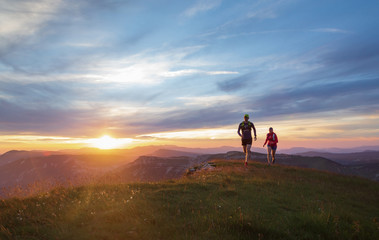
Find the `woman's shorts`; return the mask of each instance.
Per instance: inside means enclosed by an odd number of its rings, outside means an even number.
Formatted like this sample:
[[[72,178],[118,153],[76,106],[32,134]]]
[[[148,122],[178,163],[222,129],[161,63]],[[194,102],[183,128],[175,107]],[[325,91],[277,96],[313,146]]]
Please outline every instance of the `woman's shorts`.
[[[252,145],[252,138],[248,139],[242,139],[242,145]]]
[[[269,147],[273,150],[276,151],[277,150],[277,146],[270,146],[268,144],[268,148]]]

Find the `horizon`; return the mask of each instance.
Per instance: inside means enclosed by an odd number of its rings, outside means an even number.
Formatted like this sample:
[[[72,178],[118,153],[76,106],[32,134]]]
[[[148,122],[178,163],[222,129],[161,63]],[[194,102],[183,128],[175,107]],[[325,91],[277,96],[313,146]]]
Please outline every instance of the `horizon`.
[[[186,147],[175,145],[146,145],[142,146],[136,146],[129,148],[108,148],[86,147],[70,149],[59,149],[55,150],[37,149],[31,149],[27,150],[25,149],[12,149],[4,152],[0,152],[0,156],[6,153],[14,151],[19,151],[52,152],[61,152],[63,153],[73,151],[82,151],[91,150],[97,152],[109,152],[133,150],[140,148],[148,148],[155,147],[159,150],[180,151],[184,152],[189,151],[192,153],[197,153],[193,151],[195,150],[199,150],[222,149],[226,149],[230,148],[234,149],[238,149],[242,152],[241,148],[234,146],[229,146],[205,147]],[[310,151],[314,151],[322,153],[345,153],[375,151],[379,151],[379,145],[361,145],[361,146],[346,148],[323,148],[301,147],[294,147],[282,149],[278,150],[278,154],[284,153],[285,154],[289,154],[288,151],[291,151],[303,149],[307,152]],[[251,151],[260,153],[266,151],[266,148],[261,147],[259,148],[253,146]],[[293,154],[302,153],[297,151]],[[223,152],[216,152],[219,153],[225,153],[229,151]],[[339,152],[343,150],[345,152]],[[202,154],[201,152],[197,152],[200,154]]]
[[[246,112],[257,129],[258,141],[253,143],[252,150],[261,149],[269,127],[273,127],[279,138],[278,150],[299,147],[319,149],[330,148],[351,148],[363,146],[379,146],[379,34],[376,30],[379,24],[378,1],[347,1],[323,2],[288,0],[280,1],[245,1],[234,2],[218,0],[168,1],[70,1],[49,0],[24,2],[4,0],[0,11],[0,18],[4,24],[0,28],[0,154],[14,149],[49,151],[95,147],[106,149],[128,149],[140,146],[159,145],[173,145],[192,148],[241,147],[237,129]]]

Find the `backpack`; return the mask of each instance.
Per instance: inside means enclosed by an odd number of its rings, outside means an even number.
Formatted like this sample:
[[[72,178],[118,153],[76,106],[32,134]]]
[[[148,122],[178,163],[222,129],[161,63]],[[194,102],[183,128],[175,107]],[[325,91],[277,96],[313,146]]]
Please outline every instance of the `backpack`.
[[[245,122],[244,121],[240,123],[240,128],[243,128],[245,126]],[[248,125],[250,131],[251,129],[253,124],[249,121],[248,120]]]

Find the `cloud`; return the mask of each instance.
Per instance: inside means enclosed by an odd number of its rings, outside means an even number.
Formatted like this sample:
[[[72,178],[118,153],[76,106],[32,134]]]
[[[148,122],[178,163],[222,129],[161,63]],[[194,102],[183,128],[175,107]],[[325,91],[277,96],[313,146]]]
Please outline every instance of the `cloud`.
[[[0,17],[0,21],[4,24],[1,24],[0,29],[0,33],[2,37],[10,40],[17,37],[24,36],[29,36],[35,34],[42,25],[47,21],[51,20],[54,16],[54,15],[61,5],[61,1],[49,0],[21,1],[7,0],[3,0],[2,7],[0,10],[1,14]]]
[[[11,52],[19,46],[25,44],[25,42],[30,42],[35,39],[39,31],[46,23],[54,18],[62,4],[62,1],[47,0],[37,1],[38,0],[24,1],[4,0],[0,9],[0,22],[3,22],[0,26],[0,57],[3,57]]]
[[[179,100],[184,101],[184,105],[187,106],[207,107],[215,106],[218,105],[222,105],[226,102],[231,103],[235,103],[240,100],[239,97],[234,96],[230,95],[219,95],[217,96],[210,96],[190,97],[178,97]]]
[[[164,77],[177,77],[186,76],[194,74],[200,73],[200,71],[196,69],[182,69],[184,70],[171,71],[162,73],[161,75]]]
[[[86,128],[96,122],[94,114],[87,110],[69,109],[56,109],[58,108],[44,106],[36,109],[31,108],[29,109],[0,98],[0,111],[1,113],[0,120],[2,122],[1,133],[24,133],[45,134],[60,133],[63,135],[79,135],[84,133],[82,129]]]
[[[375,65],[379,63],[379,44],[376,40],[379,36],[379,34],[374,33],[362,33],[362,35],[354,36],[345,40],[344,42],[339,42],[335,44],[330,45],[325,53],[321,57],[323,62],[328,65],[333,64],[333,65],[347,68],[356,66],[360,68],[366,66],[372,69]],[[362,71],[362,69],[358,71]]]
[[[196,69],[184,69],[182,70],[172,71],[163,73],[162,76],[167,77],[179,77],[192,75],[197,74],[216,75],[232,75],[237,74],[240,72],[232,71],[207,71]]]
[[[210,71],[206,72],[206,74],[211,75],[230,75],[239,74],[239,72],[235,71]]]
[[[151,133],[144,135],[136,136],[139,137],[149,137],[161,139],[228,139],[235,138],[236,136],[236,130],[234,129],[222,128],[213,128],[211,129],[197,129],[182,131],[175,131],[165,132]]]
[[[290,21],[284,17],[277,20],[261,21],[280,17],[282,8],[293,1],[259,1],[221,6],[221,1],[197,1],[181,15],[188,21],[171,22],[167,20],[183,10],[183,3],[176,3],[164,8],[165,20],[158,18],[163,14],[146,3],[139,4],[134,1],[97,0],[93,1],[7,1],[1,11],[0,18],[8,23],[0,26],[0,109],[1,133],[31,133],[56,136],[94,136],[100,131],[112,131],[130,137],[151,133],[176,132],[193,129],[216,129],[234,124],[239,121],[245,112],[252,113],[254,120],[266,121],[296,118],[321,118],[329,114],[342,114],[339,118],[343,119],[349,114],[363,115],[378,110],[379,51],[378,34],[346,25],[333,26],[332,22],[319,22],[320,26],[332,26],[294,29],[282,29],[283,25],[289,27],[298,16],[293,16]],[[211,34],[197,37],[208,28],[212,30]],[[285,38],[279,38],[268,34],[277,34]],[[200,15],[211,19],[197,19]],[[214,10],[221,14],[211,14]]]
[[[287,81],[291,79],[299,84],[310,82],[325,81],[335,81],[359,79],[366,76],[368,78],[378,76],[379,72],[378,66],[379,64],[379,43],[373,39],[379,37],[377,33],[361,32],[363,33],[348,35],[341,40],[333,42],[312,50],[299,57],[291,59],[287,61],[281,61],[286,64],[291,62],[295,65],[299,66],[307,71],[297,72],[286,77],[282,80]]]
[[[184,11],[184,15],[188,17],[192,17],[202,12],[204,12],[208,11],[217,7],[221,4],[221,0],[202,0],[200,1],[199,1],[193,6]]]
[[[98,75],[98,82],[115,83],[129,84],[132,83],[144,84],[148,85],[161,83],[167,78],[184,76],[199,72],[195,69],[171,70],[179,67],[186,57],[200,50],[204,46],[191,46],[189,47],[183,47],[160,51],[153,50],[119,59],[107,59],[97,62],[95,69],[91,69],[94,74]]]
[[[292,1],[286,0],[282,0],[278,1],[274,0],[258,0],[249,8],[251,9],[247,15],[247,18],[268,19],[273,19],[277,17],[277,10],[284,5]]]
[[[228,92],[236,91],[245,88],[248,84],[252,84],[255,79],[255,76],[254,76],[250,73],[238,77],[227,80],[221,81],[217,83],[218,88],[223,91]]]
[[[130,48],[137,49],[137,43],[147,36],[153,30],[147,29],[130,32],[120,32],[115,36],[115,31],[118,25],[103,16],[111,11],[115,14],[131,11],[124,6],[132,6],[131,1],[90,0],[80,1],[66,0],[52,0],[32,1],[9,1],[8,7],[0,9],[0,20],[7,23],[0,26],[0,67],[6,68],[14,72],[34,74],[48,74],[55,72],[77,71],[83,65],[90,65],[93,61],[106,56],[117,55],[126,51]],[[124,26],[132,25],[128,23]]]
[[[336,28],[318,28],[314,29],[309,30],[315,32],[334,33],[350,34],[353,32],[345,30]]]
[[[361,106],[371,106],[371,109],[378,107],[379,96],[377,93],[379,89],[379,78],[373,79],[360,79],[353,81],[343,81],[330,83],[322,82],[305,86],[299,86],[296,88],[285,88],[270,93],[254,101],[256,106],[259,108],[259,114],[261,117],[297,114],[302,114],[333,111],[337,111],[345,109],[353,109],[358,108]]]

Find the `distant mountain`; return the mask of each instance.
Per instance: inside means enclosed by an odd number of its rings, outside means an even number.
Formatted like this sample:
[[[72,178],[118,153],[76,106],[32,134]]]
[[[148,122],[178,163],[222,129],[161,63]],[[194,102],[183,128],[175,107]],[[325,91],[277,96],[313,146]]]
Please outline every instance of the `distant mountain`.
[[[25,151],[11,150],[13,151],[9,151],[0,156],[0,166],[8,164],[14,161],[16,161],[20,159],[25,159],[29,158],[47,156],[54,155],[58,155],[59,153],[60,152],[46,151]]]
[[[184,149],[188,151],[168,149],[159,149],[160,146],[150,146],[137,149],[123,149],[108,151],[102,151],[90,149],[74,151],[51,152],[37,151],[10,151],[0,156],[0,187],[9,187],[17,185],[24,185],[42,181],[75,181],[85,178],[104,176],[118,175],[126,181],[153,181],[180,177],[189,168],[201,163],[215,159],[221,159],[225,160],[236,159],[243,161],[245,153],[238,151],[221,152],[223,148],[213,148],[208,151],[200,148],[186,148],[172,147],[176,149]],[[277,164],[322,170],[341,174],[356,175],[379,181],[379,171],[378,152],[369,151],[360,153],[342,154],[308,152],[297,155],[277,154]],[[266,154],[253,152],[252,160],[266,163]],[[145,156],[137,157],[144,149],[148,150]],[[212,152],[208,155],[201,152]]]
[[[307,156],[317,156],[324,157],[344,165],[351,165],[375,163],[379,163],[379,151],[369,151],[350,153],[338,153],[320,152],[310,151],[312,152],[307,152],[299,153],[296,155]]]
[[[183,156],[190,157],[195,157],[201,154],[198,153],[188,152],[174,150],[166,149],[159,149],[148,155],[159,157],[179,157]]]
[[[213,148],[192,148],[173,146],[167,146],[163,148],[165,149],[178,151],[194,153],[199,154],[208,154],[225,153],[231,151],[239,151],[243,148],[241,147],[224,146]]]
[[[201,163],[213,160],[236,160],[240,159],[242,164],[244,157],[244,152],[232,151],[231,152],[215,154],[204,154],[193,157],[185,156],[167,157],[145,156],[141,156],[135,161],[126,165],[121,171],[115,171],[128,181],[154,181],[164,179],[177,178],[183,175],[187,169]],[[332,172],[342,174],[354,174],[349,168],[330,160],[322,157],[310,157],[293,155],[277,154],[277,164],[282,165],[316,169],[319,170]],[[252,159],[253,161],[257,161],[262,163],[266,163],[267,159],[265,154],[253,152]],[[162,153],[180,154],[180,152],[165,151]]]
[[[321,156],[305,156],[297,155],[277,154],[277,164],[279,165],[294,166],[298,167],[315,169],[325,171],[341,174],[348,175],[354,175],[370,179],[375,181],[379,181],[379,162],[371,162],[361,163],[353,165],[344,165]],[[229,152],[225,154],[203,155],[198,157],[200,157],[207,161],[212,160],[220,159],[225,160],[230,160],[241,159],[241,165],[245,155],[241,152]],[[266,155],[254,152],[252,156],[252,160],[264,163],[267,161]]]
[[[350,148],[320,148],[322,149],[310,148],[298,147],[286,149],[282,149],[279,144],[278,153],[285,154],[296,154],[300,153],[313,151],[318,152],[341,153],[351,153],[367,151],[379,151],[379,146],[365,146]],[[241,151],[242,147],[223,146],[214,148],[194,148],[180,147],[173,145],[163,145],[159,146],[151,146],[149,147],[155,147],[155,151],[153,148],[150,148],[150,152],[144,154],[151,154],[159,149],[163,149],[194,153],[199,154],[211,154],[224,153],[232,151]],[[267,152],[266,148],[261,148],[263,147],[253,144],[252,151],[261,153],[265,154]],[[148,149],[142,149],[145,147],[140,147],[140,150],[146,151]]]
[[[379,146],[359,146],[361,147],[345,148],[323,148],[319,149],[313,148],[308,148],[298,147],[287,149],[279,149],[280,151],[280,153],[291,154],[297,154],[307,152],[319,152],[338,153],[351,153],[367,151],[379,151]]]
[[[43,156],[28,158],[22,158],[0,166],[0,187],[9,187],[17,185],[24,186],[37,182],[55,182],[74,181],[102,174],[126,163],[121,156],[113,155],[52,155],[48,156]]]

